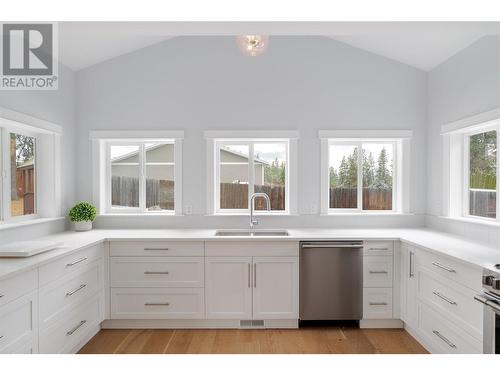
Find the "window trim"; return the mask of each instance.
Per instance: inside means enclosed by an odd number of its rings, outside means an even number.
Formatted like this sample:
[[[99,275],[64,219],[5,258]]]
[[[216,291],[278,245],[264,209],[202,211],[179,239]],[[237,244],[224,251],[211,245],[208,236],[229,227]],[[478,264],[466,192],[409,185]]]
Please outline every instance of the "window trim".
[[[105,131],[90,131],[89,136],[92,146],[92,200],[97,209],[99,215],[118,215],[171,216],[179,216],[183,215],[183,207],[182,192],[183,184],[182,163],[184,131],[180,130],[133,130],[121,131],[107,130]],[[111,186],[108,143],[123,144],[136,144],[141,143],[174,143],[174,210],[154,211],[141,211],[135,208],[127,209],[129,208],[108,210],[108,205]]]
[[[215,154],[214,158],[215,162],[214,171],[215,171],[214,180],[214,189],[215,195],[214,199],[215,215],[242,214],[248,214],[250,210],[250,198],[254,191],[255,170],[254,159],[254,150],[255,144],[281,144],[285,145],[286,149],[285,187],[285,209],[272,211],[253,211],[259,215],[288,215],[290,212],[289,180],[290,152],[290,141],[287,139],[215,139]],[[247,145],[249,149],[248,163],[241,163],[248,166],[248,209],[220,209],[220,169],[221,165],[220,158],[220,152],[222,145]]]
[[[298,180],[297,176],[298,160],[298,142],[299,132],[294,130],[254,130],[250,131],[228,130],[210,130],[204,132],[204,137],[207,141],[207,156],[206,160],[207,180],[206,197],[207,211],[207,215],[225,216],[236,215],[249,215],[249,209],[241,210],[226,210],[223,212],[217,212],[216,207],[220,204],[216,194],[216,184],[217,152],[216,141],[235,141],[239,142],[254,141],[257,143],[269,141],[271,142],[282,141],[288,141],[287,185],[286,195],[288,204],[288,210],[271,212],[263,211],[257,211],[253,213],[257,216],[292,216],[297,214],[297,190]]]
[[[318,133],[321,143],[321,211],[321,215],[330,215],[334,216],[345,215],[380,215],[411,214],[410,196],[411,156],[411,140],[413,136],[413,131],[409,130],[320,130]],[[395,167],[393,173],[393,210],[372,210],[348,209],[336,208],[330,209],[329,204],[329,141],[349,143],[394,143],[394,156],[393,156]],[[362,168],[360,169],[358,163],[358,182],[360,173],[362,177]],[[358,195],[358,205],[362,204]]]
[[[479,134],[491,131],[496,131],[497,135],[497,151],[500,147],[500,120],[499,118],[498,123],[486,124],[479,126],[472,127],[472,128],[463,132],[463,161],[462,166],[463,170],[462,199],[462,217],[469,219],[482,220],[490,222],[500,222],[500,204],[499,193],[500,189],[499,184],[500,159],[497,152],[496,169],[497,170],[496,177],[496,217],[492,218],[474,215],[470,215],[470,144],[470,137]]]
[[[0,155],[0,227],[14,225],[34,221],[61,217],[61,160],[60,156],[61,148],[62,126],[21,113],[0,107],[0,142],[2,142],[2,155]],[[11,216],[10,186],[10,141],[10,133],[21,134],[35,138],[36,145],[35,158],[35,195],[34,199],[35,213],[29,215]]]
[[[328,195],[326,198],[328,202],[328,214],[349,213],[370,213],[379,214],[383,213],[392,214],[398,212],[397,201],[397,197],[398,191],[397,187],[398,175],[398,152],[397,141],[393,140],[385,140],[363,139],[354,140],[338,139],[328,139],[327,152],[328,177],[327,186]],[[363,163],[362,152],[364,144],[388,144],[392,145],[393,158],[392,193],[392,210],[364,210],[362,206],[363,202]],[[330,147],[336,145],[347,145],[354,146],[358,149],[357,172],[357,208],[329,208],[330,194],[329,163],[330,155]]]

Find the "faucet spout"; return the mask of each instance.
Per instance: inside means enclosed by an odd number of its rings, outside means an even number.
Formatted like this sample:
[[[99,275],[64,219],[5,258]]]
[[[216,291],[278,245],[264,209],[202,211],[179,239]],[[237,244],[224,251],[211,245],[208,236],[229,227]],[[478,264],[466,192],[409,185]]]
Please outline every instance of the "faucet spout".
[[[258,225],[258,220],[254,219],[255,199],[256,198],[264,198],[266,202],[266,205],[267,211],[271,211],[271,204],[269,196],[265,193],[253,193],[250,199],[250,229],[253,230],[255,225]]]

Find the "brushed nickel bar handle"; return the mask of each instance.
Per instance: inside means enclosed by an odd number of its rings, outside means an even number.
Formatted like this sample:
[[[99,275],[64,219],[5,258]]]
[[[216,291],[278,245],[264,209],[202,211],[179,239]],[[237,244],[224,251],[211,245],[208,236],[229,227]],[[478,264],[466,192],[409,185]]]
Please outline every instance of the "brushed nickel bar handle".
[[[81,285],[77,288],[72,291],[66,293],[66,296],[71,296],[81,290],[87,286],[87,284],[83,284]]]
[[[372,250],[385,251],[389,250],[389,248],[385,247],[378,247],[380,248],[374,247],[370,247],[372,248],[368,248],[368,250]]]
[[[144,248],[145,251],[167,251],[170,249],[168,248]]]
[[[369,271],[370,274],[388,274],[388,272],[386,271]]]
[[[432,266],[433,265],[437,267],[447,271],[448,272],[452,273],[456,273],[456,270],[453,269],[443,265],[438,262],[432,262]]]
[[[65,334],[68,336],[70,336],[71,335],[81,327],[87,322],[86,320],[82,320],[79,324]]]
[[[454,301],[450,299],[438,292],[435,292],[434,290],[433,294],[445,301],[452,305],[457,305],[457,302]]]
[[[440,331],[434,330],[433,329],[433,333],[452,348],[456,348],[456,345],[453,343],[439,332]]]
[[[305,249],[324,248],[363,248],[363,245],[341,245],[329,244],[325,244],[323,245],[302,245],[302,248]]]
[[[251,286],[251,265],[252,264],[248,263],[248,288],[252,287]]]
[[[414,269],[414,252],[410,251],[409,256],[410,256],[409,259],[410,263],[409,266],[409,277],[412,278],[415,276]]]
[[[168,272],[170,271],[145,271],[144,274],[147,275],[166,274],[165,275],[170,273]]]
[[[257,264],[255,263],[253,266],[254,270],[253,268],[254,274],[254,288],[258,287],[257,286],[256,279],[257,279],[256,275],[257,276],[256,272],[257,268]]]
[[[84,261],[88,259],[87,257],[83,257],[83,258],[77,260],[71,263],[66,264],[66,266],[71,267],[69,266],[73,266]]]
[[[369,305],[372,306],[386,306],[389,304],[386,302],[369,302]]]
[[[170,304],[169,302],[165,302],[161,303],[162,302],[157,303],[153,302],[147,302],[143,305],[146,306],[169,306]]]

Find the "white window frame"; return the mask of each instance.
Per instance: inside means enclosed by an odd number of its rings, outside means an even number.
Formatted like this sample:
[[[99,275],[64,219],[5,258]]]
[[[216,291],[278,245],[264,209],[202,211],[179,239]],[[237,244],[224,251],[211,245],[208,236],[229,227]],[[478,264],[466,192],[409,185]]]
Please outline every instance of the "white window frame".
[[[384,214],[405,214],[410,213],[410,141],[413,135],[412,131],[406,130],[323,130],[318,132],[321,140],[321,214],[326,215],[359,214],[363,215]],[[362,144],[391,144],[393,147],[393,177],[392,210],[363,210],[362,205],[362,182],[363,178],[362,173]],[[350,145],[358,147],[358,189],[357,208],[329,208],[330,196],[330,185],[329,166],[330,146],[337,145]]]
[[[205,131],[205,137],[207,141],[207,210],[209,215],[248,215],[250,211],[250,201],[254,186],[254,145],[266,143],[278,143],[286,145],[287,160],[285,174],[285,210],[278,210],[270,211],[262,210],[254,211],[254,214],[260,216],[268,216],[291,215],[296,214],[297,210],[297,175],[296,171],[297,165],[297,145],[298,131]],[[220,149],[222,145],[231,145],[229,144],[245,145],[249,145],[249,153],[248,166],[249,170],[248,209],[220,209]]]
[[[27,222],[43,218],[54,218],[61,217],[61,142],[62,128],[58,125],[7,109],[0,107],[0,140],[1,144],[0,163],[0,229],[3,224],[9,224],[20,222]],[[20,134],[35,138],[35,194],[34,198],[35,214],[12,216],[11,209],[10,133]]]
[[[148,216],[161,215],[183,215],[182,196],[182,143],[184,135],[183,131],[134,131],[90,131],[90,138],[92,142],[93,188],[93,201],[97,208],[99,215],[121,215],[136,214]],[[174,144],[174,210],[150,211],[146,210],[146,177],[145,168],[147,160],[146,159],[145,143]],[[139,178],[140,182],[139,197],[139,207],[111,207],[111,170],[110,149],[112,145],[139,145]],[[165,165],[172,163],[160,163]]]
[[[497,153],[497,161],[496,218],[491,218],[472,215],[469,214],[469,141],[470,136],[493,130],[497,130],[497,150],[500,144],[500,108],[493,110],[446,124],[442,126],[441,133],[443,137],[443,198],[444,204],[443,211],[443,215],[449,218],[462,219],[488,224],[489,223],[496,225],[500,224],[500,161]]]

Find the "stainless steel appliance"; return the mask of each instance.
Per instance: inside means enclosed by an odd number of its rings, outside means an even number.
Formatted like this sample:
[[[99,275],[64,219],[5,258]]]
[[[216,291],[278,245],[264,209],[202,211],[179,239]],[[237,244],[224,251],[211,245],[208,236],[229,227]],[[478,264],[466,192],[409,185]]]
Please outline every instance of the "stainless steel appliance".
[[[300,247],[300,318],[301,322],[308,321],[347,320],[358,320],[362,319],[363,291],[363,241],[319,241],[317,242],[301,242]]]
[[[484,305],[483,336],[483,352],[487,354],[500,354],[500,263],[492,267],[498,271],[483,269],[483,284],[484,294],[476,296],[475,299]]]

